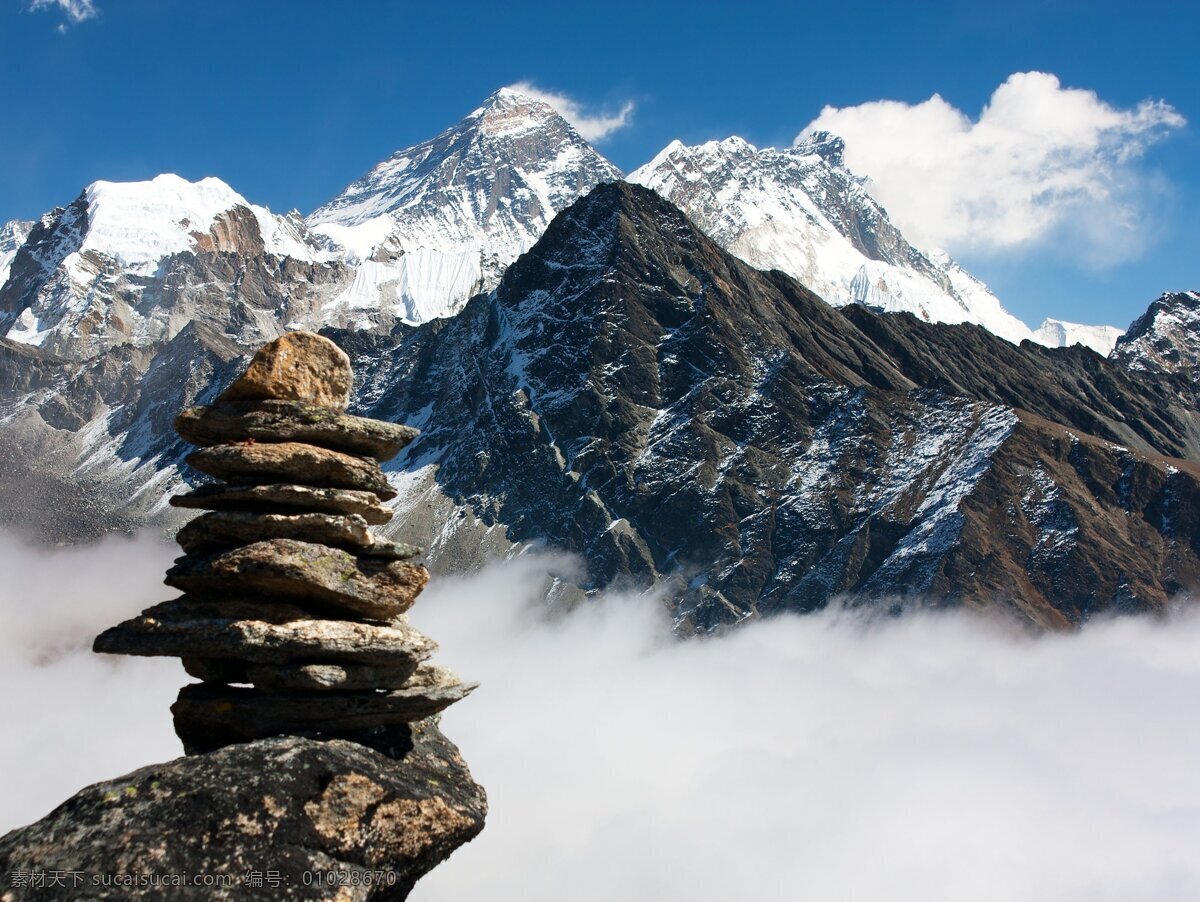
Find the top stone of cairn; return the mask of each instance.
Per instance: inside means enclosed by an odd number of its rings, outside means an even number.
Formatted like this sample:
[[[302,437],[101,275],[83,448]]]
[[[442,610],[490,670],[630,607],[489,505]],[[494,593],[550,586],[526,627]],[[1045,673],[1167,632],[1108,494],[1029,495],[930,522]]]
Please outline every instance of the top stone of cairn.
[[[287,333],[260,348],[253,358],[245,373],[232,383],[219,398],[219,402],[270,400],[301,401],[343,411],[348,406],[353,382],[351,366],[348,355],[327,338],[308,332],[296,331]]]

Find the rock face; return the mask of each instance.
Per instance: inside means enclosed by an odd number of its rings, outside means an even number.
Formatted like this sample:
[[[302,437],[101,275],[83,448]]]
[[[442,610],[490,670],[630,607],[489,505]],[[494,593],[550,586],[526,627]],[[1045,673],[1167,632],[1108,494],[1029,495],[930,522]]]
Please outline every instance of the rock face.
[[[250,742],[143,768],[119,778],[84,789],[40,821],[0,838],[0,865],[5,873],[3,900],[48,899],[306,899],[383,900],[404,899],[418,879],[483,829],[487,801],[456,750],[429,719],[360,735],[358,742],[282,736]],[[64,885],[45,886],[47,875],[67,873]],[[171,884],[180,874],[208,881],[200,884]],[[144,886],[119,880],[144,874]]]
[[[1180,374],[1189,377],[1200,364],[1200,291],[1187,291],[1164,294],[1153,302],[1142,316],[1135,320],[1117,343],[1112,354],[1113,358],[1129,370],[1162,376]]]
[[[179,540],[186,553],[167,573],[166,584],[187,592],[105,632],[94,643],[98,653],[183,656],[202,685],[184,687],[174,708],[176,730],[188,751],[203,752],[231,743],[281,734],[332,735],[417,721],[437,713],[474,689],[445,669],[425,670],[414,684],[407,681],[436,646],[401,619],[428,581],[428,570],[413,561],[420,549],[375,539],[358,513],[328,513],[328,490],[375,496],[375,503],[394,494],[375,460],[293,440],[297,425],[339,424],[331,429],[310,428],[304,437],[345,446],[345,435],[374,436],[373,451],[402,447],[416,431],[343,416],[353,378],[347,355],[326,338],[296,331],[266,344],[211,408],[187,411],[178,421],[183,433],[230,440],[193,453],[188,459],[198,470],[232,480],[236,485],[185,496],[187,506],[217,507],[180,529]],[[268,483],[270,490],[238,495],[238,482]],[[285,403],[296,407],[246,408],[245,403]],[[225,510],[231,491],[240,509]],[[295,486],[273,485],[278,478],[289,478]],[[331,664],[351,665],[352,669],[324,670]]]

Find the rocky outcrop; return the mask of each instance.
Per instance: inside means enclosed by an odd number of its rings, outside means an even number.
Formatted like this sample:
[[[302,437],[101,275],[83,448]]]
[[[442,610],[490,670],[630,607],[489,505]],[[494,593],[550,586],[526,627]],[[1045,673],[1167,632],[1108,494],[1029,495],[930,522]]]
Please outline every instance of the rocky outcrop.
[[[189,411],[180,424],[218,422],[228,441],[206,451],[287,450],[294,485],[267,485],[265,491],[238,494],[236,484],[198,495],[197,506],[217,506],[180,531],[185,554],[168,573],[167,583],[186,592],[102,633],[94,643],[98,653],[180,656],[186,672],[200,681],[183,687],[172,709],[176,731],[190,756],[85,789],[39,822],[0,839],[0,857],[12,875],[3,898],[275,898],[404,899],[417,878],[483,829],[485,795],[431,718],[475,689],[445,668],[427,663],[437,644],[410,627],[404,616],[429,578],[417,548],[375,539],[363,516],[321,510],[341,493],[374,495],[368,510],[379,511],[380,491],[306,486],[304,461],[312,462],[315,482],[325,482],[324,454],[381,475],[376,460],[293,442],[295,424],[322,421],[313,411],[327,408],[329,421],[347,425],[343,411],[352,378],[348,357],[324,337],[297,333],[264,347],[211,410]],[[358,421],[349,432],[371,436],[381,450],[397,449],[416,433]],[[271,404],[269,419],[245,417],[247,401]],[[234,471],[254,488],[257,471]],[[242,510],[223,509],[232,491]],[[341,427],[328,434],[335,443],[344,436]]]
[[[38,822],[0,837],[0,900],[147,899],[296,899],[385,900],[406,898],[414,882],[483,829],[487,801],[457,751],[429,719],[348,740],[320,740],[290,736],[262,739],[143,768],[82,790]]]

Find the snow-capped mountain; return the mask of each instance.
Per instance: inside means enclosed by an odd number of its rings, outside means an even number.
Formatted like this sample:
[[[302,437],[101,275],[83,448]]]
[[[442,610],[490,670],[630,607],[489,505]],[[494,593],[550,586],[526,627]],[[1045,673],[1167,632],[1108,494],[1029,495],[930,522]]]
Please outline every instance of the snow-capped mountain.
[[[1200,591],[1200,480],[1191,461],[1200,456],[1200,413],[1158,375],[1148,379],[1082,348],[1017,347],[975,327],[933,324],[850,305],[834,309],[784,273],[754,270],[720,248],[669,202],[640,187],[619,183],[599,187],[558,216],[535,246],[508,269],[495,292],[475,297],[456,317],[388,331],[336,330],[330,333],[356,360],[356,411],[421,428],[422,434],[388,468],[397,496],[397,536],[424,546],[435,569],[460,570],[531,544],[579,553],[587,565],[582,587],[659,585],[683,630],[705,630],[778,611],[808,611],[847,595],[861,603],[901,604],[909,598],[1009,609],[1041,626],[1065,626],[1104,610],[1159,610],[1177,591]],[[127,528],[180,516],[161,499],[186,472],[170,420],[182,405],[213,398],[253,346],[196,320],[171,338],[140,349],[124,343],[82,362],[63,361],[39,347],[0,341],[0,503],[6,518],[53,538],[79,538],[81,528]]]
[[[758,148],[738,137],[688,147],[676,140],[628,179],[648,187],[680,206],[701,228],[725,248],[758,268],[783,270],[836,306],[857,303],[887,312],[909,312],[928,322],[975,323],[1015,343],[1028,339],[1050,344],[1055,335],[1037,333],[1006,311],[990,290],[942,252],[926,254],[909,244],[864,186],[843,164],[843,141],[833,135],[819,133],[790,149]]]
[[[17,251],[27,238],[34,224],[32,221],[13,220],[3,224],[0,228],[0,288],[7,280],[12,260]]]
[[[462,121],[431,140],[394,154],[303,221],[296,213],[278,217],[214,178],[191,183],[170,174],[142,183],[96,182],[67,208],[53,211],[31,227],[11,223],[0,237],[0,266],[9,258],[15,274],[0,291],[0,335],[77,358],[117,341],[173,336],[191,316],[208,311],[227,335],[266,335],[285,327],[345,327],[379,329],[453,315],[471,295],[494,288],[505,268],[539,238],[555,214],[601,182],[619,179],[621,174],[546,103],[503,88]],[[783,269],[836,305],[856,303],[889,312],[908,311],[927,321],[978,323],[1013,342],[1028,338],[1050,345],[1080,341],[1101,352],[1116,330],[1048,322],[1035,333],[1005,311],[990,290],[942,253],[923,253],[909,245],[862,185],[843,165],[840,139],[821,134],[790,150],[757,149],[738,138],[688,148],[676,142],[631,176],[679,204],[712,238],[756,267]],[[244,309],[230,303],[239,282],[232,272],[211,280],[167,278],[187,255],[231,253],[256,262],[255,300]],[[293,282],[297,266],[324,268],[304,285]],[[215,287],[225,286],[225,310],[213,309]],[[267,261],[293,261],[275,275]],[[3,250],[24,237],[26,248]]]
[[[367,325],[389,316],[411,324],[454,314],[471,295],[495,287],[504,269],[537,240],[555,215],[600,182],[620,179],[622,173],[600,155],[550,105],[509,89],[500,89],[454,127],[425,142],[392,155],[308,217],[309,228],[341,250],[346,260],[358,267],[354,282],[325,310],[325,319]]]
[[[169,173],[144,182],[120,183],[101,181],[90,184],[70,206],[50,211],[32,226],[11,259],[9,276],[0,291],[0,335],[13,341],[45,347],[60,355],[83,358],[116,343],[169,339],[195,317],[223,323],[232,335],[271,336],[324,302],[319,286],[349,278],[344,266],[312,239],[299,213],[281,216],[252,204],[219,179],[207,178],[193,183]]]
[[[1153,302],[1142,316],[1135,320],[1117,342],[1111,357],[1125,368],[1147,374],[1159,374],[1188,373],[1200,366],[1200,291],[1166,292]]]
[[[1035,332],[1033,338],[1037,343],[1052,347],[1067,347],[1078,344],[1090,348],[1102,356],[1108,356],[1113,350],[1124,331],[1114,326],[1099,326],[1078,324],[1047,317]]]

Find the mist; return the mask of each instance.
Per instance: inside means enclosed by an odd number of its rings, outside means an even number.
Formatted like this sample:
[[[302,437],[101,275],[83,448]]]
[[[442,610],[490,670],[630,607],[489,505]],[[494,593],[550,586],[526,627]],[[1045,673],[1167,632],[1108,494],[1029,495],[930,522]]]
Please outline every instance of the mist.
[[[113,778],[144,764],[176,758],[182,753],[167,711],[186,675],[176,659],[134,659],[92,654],[91,640],[105,628],[178,593],[162,584],[163,575],[177,551],[155,536],[111,536],[95,544],[56,549],[34,546],[9,533],[0,534],[0,682],[6,726],[0,733],[0,832],[38,819],[87,784]]]
[[[442,725],[490,796],[485,832],[417,885],[414,900],[790,900],[1190,899],[1200,897],[1200,616],[1185,607],[1162,621],[1122,619],[1094,623],[1078,634],[1032,637],[1002,622],[954,612],[871,619],[843,611],[750,624],[716,640],[675,641],[657,599],[611,594],[566,614],[545,609],[545,577],[571,563],[533,555],[491,565],[472,577],[434,579],[411,618],[442,645],[437,660],[483,686],[444,715]],[[9,725],[0,744],[0,830],[36,819],[86,784],[179,755],[168,708],[185,676],[175,660],[106,659],[87,650],[96,631],[165,597],[161,576],[174,551],[152,539],[112,540],[88,548],[39,553],[8,538],[0,545],[3,676]]]

